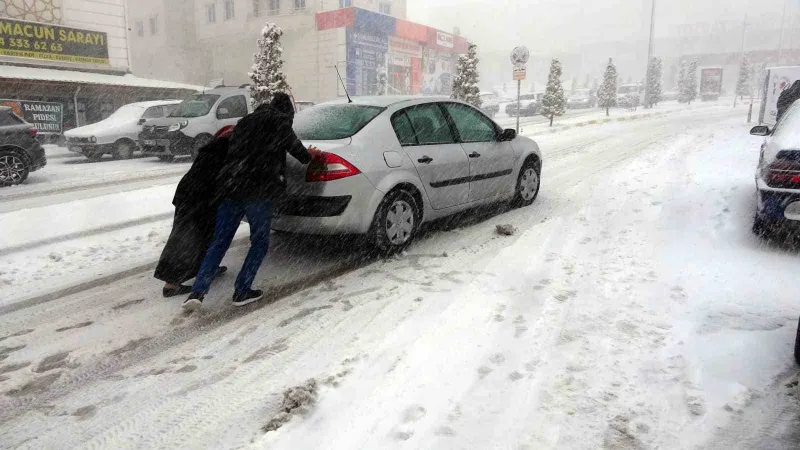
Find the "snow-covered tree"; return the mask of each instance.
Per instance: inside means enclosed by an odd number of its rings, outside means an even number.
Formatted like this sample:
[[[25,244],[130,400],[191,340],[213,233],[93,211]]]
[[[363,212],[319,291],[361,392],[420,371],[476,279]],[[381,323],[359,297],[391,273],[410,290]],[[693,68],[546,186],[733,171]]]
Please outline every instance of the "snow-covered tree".
[[[662,79],[663,71],[662,60],[657,57],[653,57],[649,66],[647,84],[647,91],[648,97],[646,100],[647,107],[651,107],[660,101],[662,92]]]
[[[453,79],[452,98],[463,101],[472,105],[477,108],[481,107],[482,102],[479,94],[480,92],[478,84],[479,80],[478,67],[479,60],[477,56],[477,46],[474,44],[470,44],[466,55],[460,56],[456,67],[456,73]]]
[[[566,111],[566,99],[561,81],[562,69],[562,65],[558,59],[553,59],[551,63],[546,89],[542,101],[542,105],[541,114],[550,119],[550,126],[552,126],[554,117],[563,115]]]
[[[282,55],[283,50],[280,44],[280,39],[283,34],[282,28],[273,23],[267,23],[261,32],[261,36],[258,40],[260,51],[253,55],[254,64],[248,74],[252,82],[250,89],[252,98],[255,105],[270,101],[275,93],[285,92],[290,88],[282,71],[283,64]]]
[[[697,67],[698,63],[696,57],[690,61],[682,61],[681,76],[679,80],[679,101],[683,103],[691,103],[697,96],[698,83],[697,76]]]
[[[609,114],[609,109],[617,105],[617,72],[611,58],[609,61],[604,74],[603,82],[599,89],[598,96],[598,105],[606,109],[607,117]]]
[[[739,77],[737,82],[736,91],[735,95],[743,99],[745,95],[750,95],[752,89],[750,81],[751,69],[749,61],[747,55],[744,55],[741,62],[740,66]]]

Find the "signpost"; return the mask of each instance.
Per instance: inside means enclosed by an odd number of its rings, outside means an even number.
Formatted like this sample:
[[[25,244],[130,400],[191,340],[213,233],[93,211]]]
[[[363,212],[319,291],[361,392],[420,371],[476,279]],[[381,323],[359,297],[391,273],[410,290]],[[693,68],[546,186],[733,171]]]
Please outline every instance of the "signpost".
[[[529,61],[529,50],[524,46],[518,46],[513,49],[510,58],[514,67],[513,72],[513,79],[517,81],[517,106],[516,129],[517,134],[519,134],[520,126],[519,124],[520,120],[520,110],[521,104],[520,100],[521,92],[521,81],[526,79],[526,68],[525,64]]]

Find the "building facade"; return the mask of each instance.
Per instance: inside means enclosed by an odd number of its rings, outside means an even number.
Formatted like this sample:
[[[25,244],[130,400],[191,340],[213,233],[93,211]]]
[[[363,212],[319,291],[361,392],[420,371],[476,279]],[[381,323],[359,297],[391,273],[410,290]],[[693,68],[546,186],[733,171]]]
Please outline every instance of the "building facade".
[[[200,87],[140,78],[130,75],[130,57],[127,24],[128,9],[125,0],[1,0],[0,5],[0,104],[9,106],[38,128],[41,135],[58,136],[68,129],[102,120],[124,104],[137,101],[184,97]],[[48,114],[26,114],[27,111],[47,111]]]
[[[466,51],[466,40],[459,36],[406,21],[406,0],[141,0],[136,9],[128,14],[131,31],[131,57],[133,72],[138,75],[206,85],[239,85],[251,82],[248,75],[261,31],[267,22],[276,23],[284,32],[281,42],[283,49],[284,71],[297,100],[323,101],[344,95],[335,72],[337,66],[352,95],[374,94],[380,87],[379,77],[386,76],[388,94],[409,93],[449,94],[451,74],[458,54]],[[162,27],[151,33],[150,24],[155,19]]]

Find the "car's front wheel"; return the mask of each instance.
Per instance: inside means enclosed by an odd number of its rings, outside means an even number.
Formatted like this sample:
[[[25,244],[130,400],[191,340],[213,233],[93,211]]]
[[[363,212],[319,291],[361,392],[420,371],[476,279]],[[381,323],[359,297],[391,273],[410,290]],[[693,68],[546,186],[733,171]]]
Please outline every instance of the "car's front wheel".
[[[0,187],[5,187],[20,184],[26,180],[29,174],[30,169],[24,158],[14,151],[8,150],[0,150]]]
[[[113,153],[114,158],[119,160],[123,160],[130,159],[133,155],[134,149],[134,145],[128,141],[123,140],[116,143]]]
[[[391,254],[402,251],[410,245],[419,227],[420,211],[421,206],[407,190],[399,189],[390,192],[383,200],[376,211],[371,230],[372,238],[377,249],[384,254]]]
[[[527,206],[533,203],[538,195],[541,181],[540,176],[540,166],[535,159],[531,157],[525,161],[520,171],[515,191],[515,195],[512,201],[513,205],[517,207],[522,207]]]
[[[773,235],[775,227],[774,223],[765,220],[756,215],[753,222],[752,231],[756,236],[766,239],[769,239]]]

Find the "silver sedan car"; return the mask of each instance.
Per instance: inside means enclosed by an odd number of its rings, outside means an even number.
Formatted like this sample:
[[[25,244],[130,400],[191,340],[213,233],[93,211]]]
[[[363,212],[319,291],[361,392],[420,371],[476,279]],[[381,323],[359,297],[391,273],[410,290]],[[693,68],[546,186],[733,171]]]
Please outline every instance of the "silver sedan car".
[[[462,102],[441,98],[380,96],[325,103],[297,113],[293,127],[304,144],[319,148],[308,165],[302,165],[293,158],[287,160],[287,200],[279,205],[271,227],[278,231],[312,234],[365,234],[383,253],[403,250],[413,239],[421,224],[485,204],[511,200],[517,206],[530,206],[539,192],[542,161],[538,146],[533,140],[518,136],[513,129],[504,130],[479,110]]]

